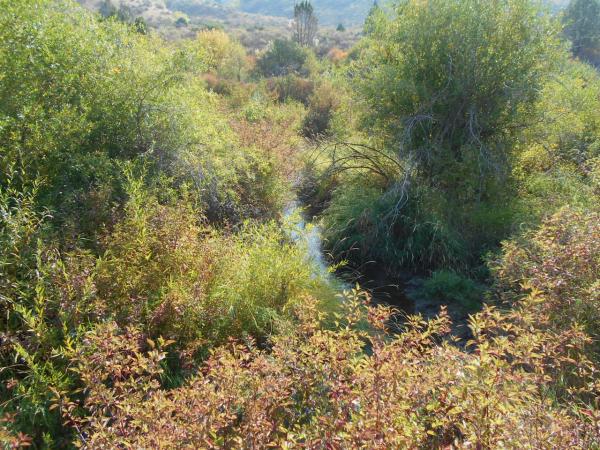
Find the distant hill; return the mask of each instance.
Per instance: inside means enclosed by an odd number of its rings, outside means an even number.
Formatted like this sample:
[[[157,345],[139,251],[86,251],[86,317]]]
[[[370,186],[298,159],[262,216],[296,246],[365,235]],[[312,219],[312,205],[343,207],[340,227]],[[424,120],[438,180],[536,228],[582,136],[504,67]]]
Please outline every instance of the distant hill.
[[[362,24],[369,10],[373,4],[373,0],[312,0],[315,10],[320,22],[324,25],[336,25],[340,23],[347,25],[353,25]],[[266,15],[291,17],[293,13],[294,0],[221,0],[221,2],[230,6],[237,7],[244,12],[255,13]]]
[[[295,0],[109,0],[114,4],[127,6],[135,17],[141,16],[153,27],[160,30],[163,34],[171,38],[191,36],[200,28],[216,26],[222,27],[235,34],[253,48],[263,48],[273,37],[285,37],[290,35],[289,21],[292,17]],[[353,35],[357,34],[375,0],[312,0],[323,33],[330,33],[339,23],[352,30]],[[555,13],[567,6],[570,0],[544,0]],[[104,0],[76,0],[88,8],[98,11]],[[189,26],[178,28],[174,26],[177,20],[183,14],[189,18]],[[379,0],[378,4],[385,5],[389,0]],[[340,46],[346,48],[350,41],[345,44]],[[356,35],[351,40],[356,40]],[[257,42],[247,42],[253,40]]]
[[[341,23],[345,25],[358,25],[362,24],[375,0],[312,0],[317,15],[321,24],[328,26],[334,26]],[[272,16],[292,17],[295,0],[213,0],[222,5],[248,13],[255,13],[263,15]],[[550,4],[552,11],[557,11],[567,6],[570,0],[543,0]],[[180,0],[190,2],[201,2],[204,0]],[[389,2],[386,0],[378,0],[379,5]]]

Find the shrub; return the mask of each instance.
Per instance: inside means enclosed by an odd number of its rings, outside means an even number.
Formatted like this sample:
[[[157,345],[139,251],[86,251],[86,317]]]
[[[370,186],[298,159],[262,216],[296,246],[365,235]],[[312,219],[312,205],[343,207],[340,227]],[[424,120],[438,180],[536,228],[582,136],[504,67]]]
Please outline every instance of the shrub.
[[[338,186],[328,207],[324,213],[326,236],[329,249],[338,260],[349,259],[358,267],[366,263],[375,261],[382,264],[392,274],[407,270],[413,272],[452,267],[456,269],[464,268],[464,261],[468,261],[468,252],[465,241],[436,216],[435,198],[426,196],[426,192],[420,191],[404,192],[400,186],[396,188],[374,187],[365,175],[351,178]]]
[[[228,242],[229,250],[215,267],[216,277],[211,285],[210,296],[212,302],[219,305],[222,310],[220,316],[217,320],[220,324],[218,328],[219,338],[222,342],[229,336],[241,336],[246,333],[263,340],[278,330],[285,318],[284,312],[302,304],[306,295],[319,292],[324,294],[326,281],[321,279],[317,269],[311,261],[307,261],[305,248],[292,242],[285,242],[289,239],[274,225],[247,225],[241,233]]]
[[[207,288],[211,278],[211,267],[217,257],[217,251],[208,239],[203,239],[201,234],[209,232],[202,229],[193,210],[183,205],[175,207],[160,205],[155,197],[147,193],[140,181],[130,178],[128,190],[129,196],[125,216],[105,238],[106,254],[98,261],[94,281],[97,291],[97,310],[101,312],[101,316],[112,317],[123,326],[129,324],[142,327],[151,336],[156,337],[160,335],[170,339],[176,339],[182,347],[199,339],[203,334],[200,324],[202,317],[211,314],[206,302]]]
[[[599,60],[598,56],[600,44],[600,36],[598,32],[598,26],[600,23],[600,3],[595,0],[573,0],[570,1],[562,18],[563,19],[565,35],[571,40],[572,46],[572,51],[575,56],[594,64],[598,64]]]
[[[284,77],[271,79],[267,81],[267,89],[273,93],[280,102],[284,102],[290,99],[297,101],[306,105],[308,105],[311,97],[316,89],[313,81],[293,75],[288,75]]]
[[[519,221],[537,225],[543,219],[552,215],[565,205],[581,208],[594,208],[598,201],[598,192],[594,179],[596,163],[600,154],[600,117],[597,106],[597,100],[600,93],[600,79],[594,69],[581,63],[572,62],[564,66],[560,72],[546,83],[536,107],[539,120],[524,132],[523,147],[519,149],[513,172],[520,184]]]
[[[249,62],[247,58],[245,49],[236,41],[223,31],[219,30],[204,30],[197,34],[197,39],[195,46],[200,55],[201,59],[208,69],[222,78],[241,81],[246,77],[249,67]]]
[[[512,129],[524,120],[541,88],[549,63],[559,61],[566,55],[558,50],[556,24],[533,3],[528,0],[510,0],[488,4],[473,0],[463,0],[449,3],[444,0],[410,1],[396,4],[394,19],[375,18],[377,25],[366,41],[372,45],[363,52],[363,58],[356,68],[361,75],[353,78],[355,89],[370,106],[365,124],[369,128],[376,126],[385,134],[389,145],[396,146],[406,142],[411,144],[402,146],[405,156],[414,158],[427,179],[429,173],[443,181],[444,165],[437,165],[435,161],[472,161],[471,152],[481,154],[479,169],[489,177],[496,175],[492,169],[502,162],[511,145],[496,145],[499,141],[511,136]],[[498,85],[508,86],[498,91]],[[451,58],[452,70],[447,67]]]
[[[600,215],[596,212],[575,210],[566,208],[544,221],[541,228],[527,232],[521,239],[506,242],[503,246],[501,257],[491,265],[497,280],[496,286],[503,300],[515,304],[529,292],[542,292],[544,301],[536,305],[538,314],[547,316],[552,327],[561,330],[579,325],[583,326],[586,331],[597,343],[600,336],[600,238]],[[596,344],[596,358],[600,357],[600,350]]]
[[[22,168],[20,174],[28,184],[37,177],[45,179],[37,201],[56,213],[58,226],[70,227],[79,238],[94,242],[98,235],[82,235],[81,223],[89,219],[89,225],[107,220],[114,204],[120,200],[122,178],[115,177],[115,161],[132,159],[142,155],[154,154],[165,168],[190,141],[190,129],[183,126],[190,110],[182,111],[174,93],[182,84],[184,78],[195,70],[192,58],[186,53],[163,45],[157,37],[140,35],[127,26],[114,21],[98,21],[95,17],[65,1],[28,0],[20,3],[3,2],[0,15],[0,62],[0,111],[1,117],[0,144],[3,157],[0,161],[0,183],[4,183],[8,165]],[[18,24],[8,31],[7,23]],[[89,210],[88,205],[95,205],[96,211]]]
[[[308,112],[304,120],[302,132],[307,137],[314,139],[326,137],[332,133],[331,124],[334,112],[340,105],[338,98],[339,94],[335,91],[331,85],[327,83],[322,83],[315,91],[310,98],[310,102]]]
[[[546,388],[563,373],[578,370],[577,363],[571,359],[586,341],[577,331],[557,334],[535,328],[532,316],[525,312],[505,315],[488,308],[471,320],[474,337],[469,354],[438,340],[449,330],[449,321],[444,311],[439,319],[427,323],[418,318],[410,319],[403,334],[387,337],[383,331],[390,312],[381,308],[368,310],[372,326],[379,331],[370,335],[352,329],[352,325],[333,331],[320,330],[314,303],[307,299],[299,312],[302,324],[296,331],[274,339],[269,353],[234,342],[216,351],[199,374],[182,387],[171,391],[159,391],[145,400],[138,395],[112,401],[114,411],[109,420],[95,420],[84,428],[90,446],[99,447],[119,444],[125,447],[173,448],[186,442],[190,447],[231,448],[275,446],[285,448],[440,448],[445,446],[495,448],[499,442],[510,448],[591,448],[599,442],[594,422],[598,417],[597,411],[583,407],[581,418],[573,411],[549,400]],[[362,351],[367,344],[371,349],[368,356]],[[357,316],[352,308],[349,317]]]
[[[483,293],[483,288],[474,281],[454,272],[446,270],[433,272],[433,273],[424,283],[418,294],[430,299],[433,299],[448,304],[452,303],[460,306],[467,311],[476,311],[481,305]]]
[[[350,223],[349,230],[356,230],[363,221],[367,223],[369,236],[363,248],[384,247],[392,264],[411,266],[407,261],[414,257],[419,267],[429,271],[451,266],[458,271],[481,265],[481,256],[510,234],[515,211],[514,200],[519,191],[511,178],[514,151],[521,130],[530,120],[549,70],[567,58],[558,40],[558,28],[552,19],[529,0],[509,0],[484,4],[480,0],[428,1],[409,0],[395,4],[391,20],[378,12],[368,20],[366,38],[357,51],[359,59],[346,70],[362,113],[362,129],[370,139],[379,143],[376,149],[397,162],[401,169],[383,175],[371,169],[373,165],[365,156],[356,162],[356,178],[362,177],[360,188],[369,183],[383,196],[380,200],[372,198],[371,210],[378,210],[376,215],[342,215],[336,225]],[[338,238],[344,239],[350,235],[339,234]]]
[[[305,77],[309,75],[309,70],[306,65],[309,61],[309,50],[303,48],[293,41],[277,39],[273,42],[268,50],[258,59],[256,67],[258,73],[265,77],[282,76],[293,74]]]
[[[178,28],[186,27],[189,25],[190,21],[188,17],[184,15],[182,15],[176,19],[174,25]]]
[[[113,318],[121,326],[131,325],[138,326],[153,339],[159,336],[176,341],[178,349],[194,352],[221,342],[232,336],[252,335],[256,338],[264,338],[276,330],[278,323],[284,321],[286,308],[315,289],[320,289],[319,280],[313,278],[313,269],[303,256],[303,249],[288,241],[280,229],[273,224],[260,226],[247,225],[238,234],[230,236],[221,234],[201,223],[201,219],[183,198],[178,199],[177,206],[161,205],[155,196],[147,192],[138,180],[130,179],[129,196],[125,217],[106,238],[106,253],[98,262],[93,280],[97,293],[96,311],[102,316]]]
[[[336,65],[340,65],[342,62],[348,58],[348,52],[342,50],[338,48],[331,48],[327,54],[327,56],[332,63]]]

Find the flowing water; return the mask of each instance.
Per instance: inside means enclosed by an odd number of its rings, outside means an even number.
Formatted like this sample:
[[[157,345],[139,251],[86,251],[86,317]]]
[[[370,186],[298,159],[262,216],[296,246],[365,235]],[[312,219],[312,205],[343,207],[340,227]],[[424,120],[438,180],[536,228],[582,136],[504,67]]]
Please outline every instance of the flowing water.
[[[330,278],[331,274],[328,264],[322,250],[322,243],[321,228],[317,224],[307,223],[306,219],[298,201],[291,201],[284,210],[284,218],[290,226],[290,234],[292,239],[306,248],[308,258],[314,266],[316,271],[315,275]]]
[[[290,234],[293,240],[306,248],[307,257],[315,268],[315,276],[322,276],[340,290],[348,290],[357,282],[365,289],[371,292],[374,303],[384,303],[396,307],[405,313],[414,313],[414,303],[407,297],[404,284],[390,283],[389,279],[382,268],[372,265],[362,269],[359,274],[356,270],[347,276],[343,272],[337,275],[332,272],[323,251],[322,228],[317,224],[308,222],[298,201],[293,201],[288,204],[284,211],[284,218],[291,229]]]
[[[315,277],[322,277],[336,290],[340,292],[351,289],[356,282],[364,289],[371,293],[372,303],[390,305],[399,311],[394,317],[400,326],[406,314],[420,314],[425,318],[430,319],[438,315],[443,304],[433,299],[423,298],[414,294],[415,287],[420,283],[419,279],[407,277],[404,282],[393,282],[383,266],[375,264],[367,265],[351,272],[343,269],[335,273],[331,268],[323,251],[322,229],[318,224],[307,221],[299,201],[293,201],[288,204],[284,211],[284,218],[290,230],[290,236],[299,245],[306,249],[307,258],[313,267]],[[468,314],[452,305],[446,305],[453,321],[453,334],[462,342],[466,342],[470,335],[467,326]]]

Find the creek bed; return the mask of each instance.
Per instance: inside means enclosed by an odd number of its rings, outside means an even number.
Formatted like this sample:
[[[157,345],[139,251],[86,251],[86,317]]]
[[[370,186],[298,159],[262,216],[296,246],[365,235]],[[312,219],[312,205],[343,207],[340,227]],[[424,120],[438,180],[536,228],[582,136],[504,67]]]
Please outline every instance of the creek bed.
[[[307,220],[300,202],[296,200],[289,203],[284,210],[283,216],[290,230],[290,235],[293,240],[306,248],[308,258],[311,262],[315,271],[315,276],[320,276],[329,281],[339,291],[348,290],[353,287],[348,278],[354,283],[358,282],[361,287],[371,293],[373,304],[385,304],[398,309],[398,319],[405,315],[414,314],[420,314],[427,319],[435,317],[439,312],[443,304],[431,299],[422,298],[414,294],[422,280],[408,276],[400,281],[391,281],[389,276],[382,267],[376,264],[366,265],[344,277],[342,268],[340,276],[331,271],[328,260],[323,251],[322,230],[320,226]],[[446,305],[453,321],[453,334],[463,342],[470,337],[467,326],[468,314],[452,305]]]

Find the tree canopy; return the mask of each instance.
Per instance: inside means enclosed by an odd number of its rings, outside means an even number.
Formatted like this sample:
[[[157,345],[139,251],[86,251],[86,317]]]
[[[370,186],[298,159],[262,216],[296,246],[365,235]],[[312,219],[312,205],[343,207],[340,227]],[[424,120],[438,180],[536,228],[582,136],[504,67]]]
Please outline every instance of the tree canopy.
[[[565,27],[565,33],[572,43],[572,50],[575,56],[594,63],[598,63],[600,54],[600,0],[572,0],[569,4],[563,16],[563,20]]]

